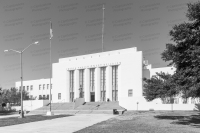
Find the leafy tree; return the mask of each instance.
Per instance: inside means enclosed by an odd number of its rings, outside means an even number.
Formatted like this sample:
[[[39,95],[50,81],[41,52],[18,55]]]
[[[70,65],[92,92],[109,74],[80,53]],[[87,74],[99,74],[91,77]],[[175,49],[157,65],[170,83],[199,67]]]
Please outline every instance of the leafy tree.
[[[169,34],[171,37],[171,41],[174,43],[170,43],[166,44],[166,48],[161,55],[161,58],[165,61],[170,61],[169,66],[173,65],[176,69],[175,73],[168,79],[165,80],[165,82],[154,77],[148,80],[147,79],[143,80],[147,83],[146,88],[149,88],[146,90],[146,96],[148,100],[152,100],[159,97],[164,97],[171,94],[177,93],[182,94],[182,97],[186,99],[189,97],[200,97],[200,1],[196,2],[187,4],[188,8],[186,15],[189,21],[178,24],[172,27],[172,30],[170,30]],[[156,75],[160,76],[160,74]]]
[[[179,91],[184,95],[182,96],[186,98],[189,97],[200,97],[200,1],[192,3],[188,3],[188,9],[186,15],[187,19],[188,17],[188,22],[186,22],[179,24],[175,25],[170,32],[171,40],[175,43],[166,44],[166,49],[161,55],[163,60],[166,61],[170,61],[169,65],[174,65],[176,68],[176,72],[173,76],[174,81],[179,87]]]
[[[175,85],[173,81],[172,83],[173,78],[172,80],[172,75],[163,73],[163,72],[159,73],[155,73],[157,74],[150,79],[145,78],[143,79],[145,83],[144,86],[144,91],[145,99],[148,99],[146,100],[151,101],[157,98],[159,98],[163,99],[167,97],[171,97],[177,94],[178,92],[176,87],[176,83]],[[172,88],[174,89],[171,89]]]
[[[21,103],[21,91],[16,89],[17,88],[12,87],[14,88],[8,89],[3,89],[0,97],[0,103],[8,103],[20,105]],[[30,99],[29,96],[28,92],[24,90],[23,89],[22,95],[23,93],[23,100],[28,100]]]

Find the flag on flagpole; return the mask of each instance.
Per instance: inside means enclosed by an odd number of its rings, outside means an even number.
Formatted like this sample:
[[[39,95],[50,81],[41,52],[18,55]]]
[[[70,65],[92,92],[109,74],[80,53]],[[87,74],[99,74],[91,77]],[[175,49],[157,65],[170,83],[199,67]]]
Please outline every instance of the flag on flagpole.
[[[51,20],[50,22],[50,39],[52,39],[53,35],[52,24]]]

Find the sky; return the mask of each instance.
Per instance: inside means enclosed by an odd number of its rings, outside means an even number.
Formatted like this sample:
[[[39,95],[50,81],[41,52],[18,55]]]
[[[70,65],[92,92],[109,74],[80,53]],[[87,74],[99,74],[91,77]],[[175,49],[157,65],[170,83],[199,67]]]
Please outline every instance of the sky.
[[[52,46],[52,63],[57,63],[60,58],[96,53],[102,51],[102,25],[103,11],[102,9],[103,3],[105,8],[104,15],[104,51],[109,51],[134,47],[137,47],[138,51],[143,51],[143,55],[145,58],[153,68],[166,67],[169,63],[162,60],[160,55],[165,49],[166,43],[173,43],[170,39],[169,32],[172,28],[173,25],[187,21],[186,14],[188,2],[195,2],[198,0],[0,0],[0,87],[7,89],[15,86],[15,82],[20,81],[20,54],[10,51],[5,54],[4,50],[9,49],[22,50],[30,44],[36,41],[40,41],[40,45],[32,45],[23,52],[23,80],[33,80],[50,77],[50,41],[49,37],[50,25],[50,21],[52,21],[53,37],[51,42]],[[134,57],[130,57],[130,61],[134,61]]]

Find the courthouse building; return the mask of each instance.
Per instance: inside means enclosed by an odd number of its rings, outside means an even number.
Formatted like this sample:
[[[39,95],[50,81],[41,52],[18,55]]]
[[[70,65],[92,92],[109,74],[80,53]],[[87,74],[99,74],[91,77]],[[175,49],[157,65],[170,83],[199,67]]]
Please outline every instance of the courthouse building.
[[[58,63],[53,63],[52,68],[52,102],[73,102],[77,98],[84,98],[86,103],[87,102],[112,101],[117,101],[124,100],[127,98],[143,98],[143,83],[142,79],[144,74],[143,65],[143,56],[142,51],[137,51],[137,47],[132,47],[134,48],[130,48],[112,51],[98,53],[86,55],[64,58],[59,59]],[[32,97],[36,97],[36,99],[48,99],[50,90],[49,79],[42,79],[38,80],[23,81],[24,89],[26,89]],[[21,83],[16,81],[16,87],[20,88]]]

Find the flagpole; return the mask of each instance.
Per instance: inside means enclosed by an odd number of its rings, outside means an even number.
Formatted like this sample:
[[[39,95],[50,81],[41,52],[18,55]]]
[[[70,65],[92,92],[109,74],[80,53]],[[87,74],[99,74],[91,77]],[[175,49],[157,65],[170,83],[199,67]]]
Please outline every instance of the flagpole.
[[[50,65],[49,63],[50,67],[50,88],[49,86],[50,90],[49,103],[50,106],[49,111],[48,113],[47,111],[47,115],[52,116],[53,114],[53,112],[51,112],[51,103],[52,97],[51,93],[52,85],[51,81],[52,75],[52,62],[51,57],[52,59],[51,54],[51,40],[53,36],[52,26],[52,22],[50,20],[50,60],[49,58],[50,62]]]
[[[104,50],[104,45],[103,47],[104,43],[104,13],[105,7],[104,9],[104,5],[103,3],[103,7],[102,10],[103,8],[103,13],[102,26],[102,53]]]

